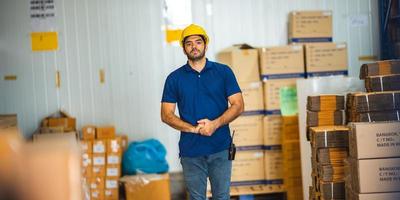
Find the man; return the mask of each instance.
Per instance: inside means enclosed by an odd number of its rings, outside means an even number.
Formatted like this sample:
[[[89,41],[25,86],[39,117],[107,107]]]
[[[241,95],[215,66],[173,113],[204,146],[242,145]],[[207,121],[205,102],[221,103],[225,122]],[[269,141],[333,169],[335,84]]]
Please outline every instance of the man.
[[[218,63],[209,61],[205,56],[209,42],[209,38],[203,28],[197,25],[192,24],[185,28],[182,33],[180,42],[184,53],[188,59],[187,63],[170,74],[167,78],[164,87],[161,108],[161,117],[163,122],[176,129],[181,131],[179,145],[181,161],[185,182],[191,199],[196,200],[206,200],[206,195],[207,177],[209,177],[213,199],[226,200],[230,198],[229,193],[232,163],[228,158],[228,149],[231,142],[230,130],[228,124],[240,115],[244,109],[242,94],[232,70],[228,66]],[[178,105],[179,117],[175,115],[176,104]],[[228,101],[230,105],[228,108]]]

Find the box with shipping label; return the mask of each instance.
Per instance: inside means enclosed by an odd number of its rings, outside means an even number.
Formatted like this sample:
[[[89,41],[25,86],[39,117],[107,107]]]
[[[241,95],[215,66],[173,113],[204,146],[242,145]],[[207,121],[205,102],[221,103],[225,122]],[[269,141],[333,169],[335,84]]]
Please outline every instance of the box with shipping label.
[[[295,78],[291,78],[293,79],[275,79],[264,81],[264,110],[265,108],[267,114],[279,114],[280,112],[280,89],[283,87],[296,87],[296,83],[297,79]]]
[[[92,177],[96,176],[100,177],[104,177],[106,174],[106,166],[104,165],[92,165]]]
[[[304,77],[304,64],[303,45],[288,45],[286,46],[282,46],[263,48],[259,48],[260,62],[261,76],[263,80],[282,78],[297,78]]]
[[[294,11],[289,14],[288,34],[289,42],[292,43],[322,42],[332,42],[332,34],[333,30],[332,23],[332,11]]]
[[[148,200],[152,199],[163,200],[170,200],[171,198],[169,174],[144,174],[142,175],[128,176],[124,176],[121,180],[124,185],[126,193],[126,200]]]
[[[97,139],[93,141],[93,148],[92,152],[95,153],[106,153],[106,149],[107,145],[106,144],[106,140],[98,139]]]
[[[222,63],[227,65],[232,68],[238,82],[255,82],[260,80],[260,76],[258,64],[258,54],[257,50],[247,45],[236,45],[226,49],[220,52],[217,56],[217,60]]]
[[[121,175],[121,165],[106,165],[106,176],[109,177],[120,177]]]
[[[105,200],[119,200],[119,189],[105,189]]]
[[[379,158],[400,157],[400,122],[376,122],[372,123],[351,123],[350,125],[351,129],[349,133],[349,144],[350,142],[349,148],[350,156],[354,158],[363,159]]]
[[[108,139],[107,142],[107,153],[122,153],[122,139],[121,137],[117,137],[113,139]]]
[[[305,45],[306,63],[306,73],[307,77],[325,76],[336,75],[347,75],[348,71],[348,67],[347,44],[345,43],[309,43]]]
[[[118,153],[108,153],[106,156],[106,163],[109,165],[119,165],[121,164],[122,154]]]
[[[81,151],[82,153],[86,153],[90,154],[94,151],[92,151],[93,147],[93,145],[92,141],[85,140],[81,140],[83,141],[80,141]]]
[[[366,193],[389,192],[398,192],[400,187],[400,158],[383,158],[381,159],[367,159],[363,160],[349,159],[351,182],[350,180],[351,189],[358,193]]]
[[[231,184],[232,186],[261,184],[265,180],[264,163],[264,154],[262,150],[252,150],[248,151],[237,151],[235,160],[232,163],[232,171]]]
[[[116,131],[114,126],[105,126],[101,127],[97,127],[96,130],[96,135],[97,139],[111,139],[115,138],[116,134]]]
[[[264,127],[263,131],[264,145],[267,146],[272,146],[281,145],[282,141],[282,116],[280,115],[266,115],[268,116],[264,116],[263,123],[263,127]]]
[[[124,152],[128,146],[128,136],[124,134],[120,135],[117,135],[117,139],[119,136],[121,139],[121,145]]]
[[[115,177],[106,177],[105,182],[105,188],[108,189],[118,189],[119,187],[119,178],[117,177],[113,178]]]
[[[232,122],[230,123],[230,127],[231,131],[235,131],[234,140],[235,145],[238,146],[262,146],[263,144],[263,115],[251,115],[249,116],[240,116]]]
[[[106,155],[104,154],[100,154],[96,153],[91,156],[93,156],[92,158],[92,162],[93,166],[102,166],[106,165]]]
[[[93,200],[104,200],[104,189],[91,189],[90,192],[90,199]]]
[[[90,189],[104,189],[105,185],[105,181],[104,177],[93,177],[89,179]]]
[[[264,109],[263,94],[263,86],[262,82],[239,82],[240,89],[242,90],[242,94],[243,96],[245,113],[247,113],[262,114]]]
[[[283,180],[282,167],[282,151],[280,150],[265,150],[264,153],[264,157],[265,175],[267,182],[267,184],[282,184]]]
[[[84,126],[82,129],[82,139],[85,140],[94,140],[96,137],[96,128],[95,126],[87,125],[89,126]]]
[[[87,153],[83,153],[81,159],[82,159],[81,161],[82,175],[85,177],[91,177],[92,175],[92,155]]]
[[[281,135],[282,139],[282,142],[289,141],[293,141],[299,140],[299,130],[298,117],[297,115],[295,116],[283,116],[282,119],[282,131]]]

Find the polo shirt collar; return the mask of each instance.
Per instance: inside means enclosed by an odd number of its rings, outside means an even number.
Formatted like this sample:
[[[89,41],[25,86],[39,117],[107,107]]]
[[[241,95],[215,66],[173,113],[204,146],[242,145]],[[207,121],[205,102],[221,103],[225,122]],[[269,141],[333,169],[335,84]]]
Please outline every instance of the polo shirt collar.
[[[205,71],[212,68],[212,64],[208,59],[207,57],[206,59],[206,64],[202,71]],[[185,67],[184,67],[186,71],[191,72],[189,71],[193,71],[198,72],[191,68],[191,67],[188,62],[187,60],[187,63],[185,65]]]

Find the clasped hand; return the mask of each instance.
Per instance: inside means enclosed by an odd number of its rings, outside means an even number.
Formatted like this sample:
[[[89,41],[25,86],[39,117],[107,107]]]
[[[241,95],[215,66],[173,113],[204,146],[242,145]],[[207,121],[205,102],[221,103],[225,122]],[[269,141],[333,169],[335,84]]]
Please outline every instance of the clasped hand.
[[[196,122],[199,124],[195,127],[195,131],[194,132],[204,136],[210,136],[214,133],[217,128],[217,125],[215,121],[212,121],[208,119],[202,119]]]

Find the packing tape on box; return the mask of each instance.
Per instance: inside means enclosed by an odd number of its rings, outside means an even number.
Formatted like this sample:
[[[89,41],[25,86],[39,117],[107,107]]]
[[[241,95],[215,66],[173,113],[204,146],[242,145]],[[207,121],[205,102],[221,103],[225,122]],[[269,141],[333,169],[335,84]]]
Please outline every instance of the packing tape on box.
[[[333,190],[334,192],[333,182],[329,183],[331,184],[331,199],[335,199],[334,198]]]
[[[368,93],[364,96],[366,97],[366,101],[368,110],[367,114],[368,118],[368,121],[371,122],[371,118],[369,113],[370,109],[369,102]]]

